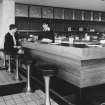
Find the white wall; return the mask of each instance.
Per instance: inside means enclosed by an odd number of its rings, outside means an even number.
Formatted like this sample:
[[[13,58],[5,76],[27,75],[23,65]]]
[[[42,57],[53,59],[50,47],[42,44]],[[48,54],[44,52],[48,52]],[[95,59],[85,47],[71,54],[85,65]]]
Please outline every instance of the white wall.
[[[2,30],[2,9],[3,11],[2,4],[2,0],[0,0],[0,48],[3,48],[3,43]]]
[[[2,0],[0,0],[0,30],[1,28],[2,18]],[[1,34],[1,30],[0,31],[0,36]]]
[[[0,48],[3,48],[4,46],[4,39],[5,35],[8,31],[9,30],[9,26],[10,24],[14,24],[15,22],[15,4],[14,0],[2,0],[0,4],[0,25],[1,23],[0,28]]]

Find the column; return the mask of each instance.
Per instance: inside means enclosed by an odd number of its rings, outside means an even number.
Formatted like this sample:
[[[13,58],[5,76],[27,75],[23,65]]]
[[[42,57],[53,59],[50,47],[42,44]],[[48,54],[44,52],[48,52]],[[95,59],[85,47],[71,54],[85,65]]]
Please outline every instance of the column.
[[[7,33],[9,29],[9,25],[12,24],[16,23],[15,22],[15,1],[13,0],[0,0],[1,1],[0,4],[1,7],[0,8],[1,9],[0,12],[0,21],[1,19],[0,24],[1,22],[0,29],[0,47],[4,47],[4,37],[6,33]]]

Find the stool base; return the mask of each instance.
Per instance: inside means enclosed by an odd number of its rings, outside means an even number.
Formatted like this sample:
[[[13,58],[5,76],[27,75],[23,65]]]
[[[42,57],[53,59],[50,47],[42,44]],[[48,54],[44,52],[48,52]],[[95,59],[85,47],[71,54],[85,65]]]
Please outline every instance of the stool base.
[[[1,65],[0,70],[6,70],[8,68],[4,66],[2,66]]]
[[[20,81],[20,79],[15,77],[14,80],[16,81]]]
[[[30,89],[25,88],[24,90],[23,88],[23,93],[24,91],[26,95],[31,95],[32,94],[32,90]]]
[[[8,74],[12,74],[11,73],[8,69],[7,72]]]

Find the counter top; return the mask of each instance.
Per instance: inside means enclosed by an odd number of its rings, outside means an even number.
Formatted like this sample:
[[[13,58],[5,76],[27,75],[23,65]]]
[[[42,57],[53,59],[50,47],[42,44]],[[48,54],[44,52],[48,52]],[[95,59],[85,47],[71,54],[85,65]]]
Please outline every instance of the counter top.
[[[38,43],[26,42],[22,44],[23,46],[32,57],[36,59],[38,57],[44,61],[45,62],[52,63],[58,66],[59,68],[58,76],[66,81],[75,85],[81,88],[91,86],[93,86],[105,83],[105,48],[103,47],[98,47],[82,48],[68,47],[57,45],[44,44]]]
[[[47,44],[35,43],[29,42],[27,42],[23,44],[24,47],[28,47],[28,48],[40,50],[44,51],[48,53],[53,53],[57,55],[64,56],[69,58],[73,57],[72,58],[80,60],[96,59],[105,58],[105,47],[94,47],[84,48],[80,48],[69,46],[68,47],[64,46],[57,45]]]

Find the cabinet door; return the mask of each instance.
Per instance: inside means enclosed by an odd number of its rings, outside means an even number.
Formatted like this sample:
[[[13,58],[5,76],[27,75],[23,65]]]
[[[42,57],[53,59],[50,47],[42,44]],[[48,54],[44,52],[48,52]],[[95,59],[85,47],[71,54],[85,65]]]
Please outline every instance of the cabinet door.
[[[77,20],[82,20],[82,11],[80,10],[74,10],[74,19]]]
[[[15,9],[15,16],[18,17],[28,17],[28,5],[20,4],[16,4]]]
[[[41,19],[36,19],[32,18],[29,20],[29,24],[30,30],[41,31],[42,24],[40,20]]]
[[[29,17],[36,18],[41,18],[41,7],[39,6],[30,6],[29,13]]]
[[[71,20],[73,19],[73,10],[71,9],[65,9],[64,12],[64,19]]]
[[[64,9],[60,8],[54,8],[54,19],[64,19]]]
[[[91,11],[84,11],[84,20],[89,21],[91,21]]]
[[[53,18],[53,8],[51,7],[43,7],[42,10],[42,17],[45,18]]]
[[[105,12],[102,12],[101,15],[101,21],[105,21]]]
[[[95,12],[94,10],[93,15],[93,21],[99,21],[99,12]]]
[[[19,31],[20,30],[29,30],[28,18],[16,17],[15,19],[15,23],[17,26]]]
[[[64,24],[60,23],[55,23],[54,26],[54,31],[57,32],[64,32]]]

